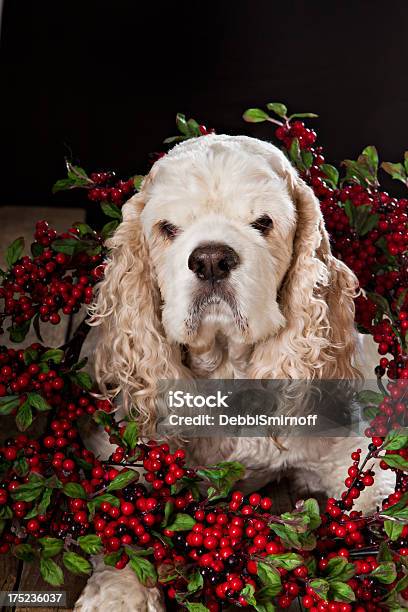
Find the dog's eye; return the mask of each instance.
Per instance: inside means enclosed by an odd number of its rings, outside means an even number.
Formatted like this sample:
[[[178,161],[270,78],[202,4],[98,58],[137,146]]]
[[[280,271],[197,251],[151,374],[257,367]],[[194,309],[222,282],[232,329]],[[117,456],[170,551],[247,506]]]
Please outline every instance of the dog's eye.
[[[180,231],[180,229],[171,223],[165,220],[164,220],[159,223],[159,228],[162,235],[168,238],[173,239]]]
[[[261,233],[261,234],[266,235],[273,226],[273,222],[269,215],[265,214],[256,219],[251,225],[252,227]]]

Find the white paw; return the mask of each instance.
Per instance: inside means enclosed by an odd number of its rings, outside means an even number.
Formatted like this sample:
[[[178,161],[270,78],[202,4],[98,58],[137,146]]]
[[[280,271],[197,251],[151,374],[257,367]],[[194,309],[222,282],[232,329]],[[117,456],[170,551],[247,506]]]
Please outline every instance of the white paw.
[[[117,612],[165,612],[162,593],[159,588],[147,588],[140,583],[134,573],[129,567],[119,570],[105,565],[102,559],[92,559],[95,569],[74,607],[74,612],[101,612],[105,610],[113,610]]]

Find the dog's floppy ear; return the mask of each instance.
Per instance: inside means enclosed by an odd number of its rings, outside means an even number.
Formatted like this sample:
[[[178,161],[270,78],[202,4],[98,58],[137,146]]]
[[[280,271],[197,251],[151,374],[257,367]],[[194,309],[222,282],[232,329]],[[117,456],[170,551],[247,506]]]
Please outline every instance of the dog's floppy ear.
[[[123,206],[123,220],[107,244],[109,255],[103,279],[98,286],[96,301],[91,307],[91,325],[99,326],[99,335],[95,363],[96,376],[102,392],[111,398],[122,392],[124,403],[139,422],[145,434],[152,432],[155,422],[157,385],[160,380],[186,377],[187,373],[181,362],[180,348],[167,342],[161,321],[161,297],[150,258],[148,245],[141,227],[140,214],[144,207],[145,193],[144,188]]]
[[[319,203],[312,190],[297,174],[284,159],[283,171],[288,181],[288,186],[296,206],[297,224],[291,264],[280,289],[278,298],[281,310],[287,322],[279,334],[256,347],[253,362],[252,376],[259,378],[355,378],[359,374],[352,364],[355,350],[356,336],[354,325],[354,299],[357,288],[357,279],[350,269],[332,255]]]

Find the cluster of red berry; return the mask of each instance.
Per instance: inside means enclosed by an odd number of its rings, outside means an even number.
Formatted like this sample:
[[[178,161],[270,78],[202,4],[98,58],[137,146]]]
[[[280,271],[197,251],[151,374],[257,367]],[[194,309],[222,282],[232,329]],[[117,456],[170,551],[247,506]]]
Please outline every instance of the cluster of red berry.
[[[115,172],[99,172],[97,173],[91,173],[90,178],[95,186],[90,187],[88,193],[88,197],[91,201],[98,202],[110,202],[120,207],[135,191],[134,179],[122,180],[115,181]]]
[[[44,221],[40,221],[36,224],[35,241],[32,245],[33,257],[25,256],[21,257],[24,246],[22,239],[18,239],[9,247],[6,257],[10,267],[0,286],[0,298],[4,298],[4,310],[0,315],[0,323],[10,316],[12,322],[11,339],[15,341],[21,341],[29,329],[31,320],[36,319],[56,325],[61,321],[60,312],[66,315],[78,312],[82,304],[89,304],[92,299],[93,286],[100,278],[103,271],[103,261],[102,238],[85,225],[80,224],[59,235]]]

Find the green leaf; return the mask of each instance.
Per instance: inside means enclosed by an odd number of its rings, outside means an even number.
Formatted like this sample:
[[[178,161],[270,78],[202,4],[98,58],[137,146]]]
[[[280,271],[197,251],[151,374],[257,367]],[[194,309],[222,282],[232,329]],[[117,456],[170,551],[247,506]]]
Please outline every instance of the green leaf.
[[[295,114],[291,114],[288,119],[290,121],[295,118],[317,118],[318,116],[317,114],[313,113],[293,113]]]
[[[63,178],[65,179],[60,179],[55,182],[52,188],[52,193],[54,194],[58,192],[68,190],[73,188],[76,187],[76,183],[70,179],[68,178]]]
[[[1,508],[0,506],[0,520],[9,519],[13,517],[13,512],[9,506],[5,505],[4,504]]]
[[[355,601],[355,595],[353,589],[349,585],[344,582],[340,581],[331,581],[330,584],[330,598],[332,598],[336,601],[345,602],[349,603]]]
[[[370,573],[370,576],[374,577],[380,582],[386,584],[390,584],[396,580],[397,576],[396,568],[394,563],[390,561],[386,562],[383,562],[379,564],[377,568]]]
[[[32,412],[29,401],[27,399],[19,408],[16,415],[15,420],[17,426],[20,431],[24,431],[29,428],[33,421]]]
[[[33,349],[31,348],[27,348],[24,352],[24,362],[27,366],[37,361],[38,357],[38,350]]]
[[[132,470],[123,471],[118,474],[109,484],[106,490],[108,492],[122,489],[132,482],[139,478],[139,472]]]
[[[260,603],[256,603],[255,607],[254,605],[256,611],[259,612],[275,612],[276,608],[275,607],[271,601],[267,601]]]
[[[135,573],[140,582],[144,585],[149,587],[154,586],[157,582],[157,574],[154,566],[148,559],[141,557],[133,556],[130,560],[129,564],[132,569]]]
[[[23,561],[30,562],[34,560],[35,556],[35,552],[33,548],[30,544],[19,544],[13,548],[13,554],[19,559]]]
[[[355,575],[355,567],[353,563],[349,563],[346,558],[340,557],[335,557],[330,559],[326,568],[325,571],[327,573],[327,577],[329,581],[336,579],[338,581],[346,582]]]
[[[89,236],[95,237],[95,232],[92,227],[85,223],[79,222],[78,222],[73,225],[76,229],[78,229],[80,237]]]
[[[165,505],[164,512],[164,517],[162,522],[161,525],[162,528],[167,526],[169,520],[172,514],[173,514],[174,506],[173,502],[168,501]]]
[[[10,340],[15,343],[19,343],[23,342],[30,328],[31,322],[29,319],[28,321],[24,321],[21,325],[15,325],[8,328]]]
[[[280,591],[282,587],[281,582],[281,578],[279,572],[275,569],[271,567],[266,563],[262,561],[258,561],[257,565],[258,571],[258,577],[262,584],[270,589],[272,594],[273,591],[273,596],[277,595]]]
[[[403,429],[392,431],[388,434],[383,444],[383,448],[390,450],[399,450],[408,447],[408,428],[403,428]]]
[[[70,373],[70,377],[73,382],[83,389],[88,390],[86,391],[91,391],[93,387],[93,382],[90,376],[87,372],[73,372],[75,373]]]
[[[240,591],[240,596],[244,598],[250,605],[255,606],[256,606],[256,600],[254,596],[255,590],[253,585],[252,584],[248,584]]]
[[[190,593],[194,593],[201,589],[203,586],[203,578],[200,572],[197,569],[192,575],[189,579],[187,587],[188,592]]]
[[[287,552],[289,553],[284,553],[269,555],[265,557],[265,561],[269,562],[276,567],[282,567],[287,570],[290,571],[303,564],[305,560],[301,556],[295,553]]]
[[[87,497],[86,493],[84,489],[81,484],[70,482],[72,483],[66,483],[63,488],[63,490],[64,494],[72,498],[86,499]]]
[[[370,390],[365,390],[357,393],[356,399],[359,403],[364,404],[379,406],[384,399],[384,394]]]
[[[407,172],[403,164],[399,163],[383,162],[380,167],[387,173],[395,180],[399,180],[405,184],[407,180]]]
[[[94,555],[98,553],[102,550],[103,546],[102,545],[101,538],[98,536],[90,534],[91,535],[82,536],[78,537],[77,540],[78,544],[85,553]]]
[[[184,604],[188,611],[189,612],[209,612],[209,610],[207,607],[200,603],[193,603],[186,601]]]
[[[114,567],[117,562],[121,558],[122,554],[122,549],[119,550],[111,553],[104,556],[104,562],[106,565]]]
[[[177,113],[176,118],[176,123],[177,127],[181,134],[185,136],[190,136],[190,132],[186,119],[185,115],[181,113]]]
[[[48,403],[42,396],[37,393],[31,392],[30,391],[27,395],[27,399],[29,406],[41,412],[50,410],[52,408],[51,407]]]
[[[302,150],[301,151],[301,157],[304,165],[306,169],[310,169],[313,164],[313,154],[309,151],[304,149]]]
[[[143,181],[145,177],[144,175],[137,175],[133,177],[134,186],[136,190],[136,191],[140,191],[142,186]]]
[[[29,466],[27,460],[23,457],[19,457],[13,464],[13,469],[17,475],[21,476],[25,476],[28,472],[29,470]]]
[[[388,465],[393,468],[396,468],[403,471],[408,471],[408,462],[404,458],[399,455],[386,455],[380,458]],[[408,512],[408,507],[407,510]]]
[[[384,523],[384,529],[389,538],[393,541],[397,540],[400,537],[403,530],[404,526],[403,524],[395,521],[387,520]]]
[[[298,165],[300,158],[300,149],[299,142],[298,138],[294,137],[292,141],[289,150],[289,155],[292,162],[296,165]]]
[[[42,354],[40,361],[42,362],[46,362],[51,361],[56,364],[57,364],[61,363],[64,357],[64,351],[60,349],[50,349],[48,350]]]
[[[287,112],[287,108],[284,104],[280,103],[279,103],[274,102],[266,104],[267,108],[282,118],[286,118]]]
[[[248,122],[255,123],[263,122],[268,120],[271,118],[270,117],[266,112],[261,109],[257,108],[252,108],[247,110],[246,110],[243,115],[243,119]]]
[[[195,519],[191,516],[183,513],[179,513],[175,515],[175,516],[171,524],[165,528],[171,531],[183,531],[190,530],[196,523]]]
[[[81,250],[85,250],[85,247],[81,248],[81,244],[83,247],[83,242],[75,238],[65,238],[63,239],[58,239],[54,241],[51,245],[51,247],[54,251],[66,254],[71,256],[75,254]]]
[[[63,555],[63,563],[66,568],[71,572],[75,574],[86,574],[91,573],[92,567],[88,560],[81,556],[73,552],[65,552]]]
[[[298,535],[295,530],[287,525],[284,525],[275,523],[271,523],[269,526],[271,530],[272,530],[280,537],[282,541],[288,548],[292,548],[301,549],[302,545]]]
[[[214,500],[227,496],[235,483],[243,477],[245,473],[245,469],[241,463],[237,462],[220,462],[219,464],[210,467],[197,470],[197,475],[210,481],[214,488],[209,495],[209,499]]]
[[[329,164],[322,164],[320,167],[321,169],[324,173],[326,177],[324,182],[328,182],[334,189],[337,187],[339,178],[339,173],[337,169],[333,166]]]
[[[309,585],[317,595],[326,601],[327,601],[327,594],[329,590],[330,586],[328,582],[326,580],[320,579],[314,579],[309,582]]]
[[[58,555],[62,551],[64,544],[63,540],[58,538],[50,537],[43,537],[38,540],[42,547],[41,554],[42,558],[46,559]]]
[[[119,225],[119,221],[115,220],[112,220],[104,225],[101,231],[101,235],[104,241],[105,241],[112,236]]]
[[[378,153],[375,146],[366,146],[362,152],[362,155],[366,156],[368,159],[370,163],[373,170],[377,171],[379,162]]]
[[[37,514],[41,515],[45,514],[51,501],[52,493],[52,489],[50,488],[46,488],[43,493],[41,500],[38,505],[39,506],[35,509],[37,510]]]
[[[51,559],[40,557],[40,572],[43,579],[50,584],[54,586],[59,586],[63,584],[63,573],[60,567]]]
[[[45,481],[42,479],[38,479],[32,475],[31,476],[29,482],[24,484],[19,485],[19,487],[13,490],[11,494],[12,498],[17,501],[32,501],[38,498],[41,494],[45,486]]]
[[[15,395],[8,395],[10,396],[5,396],[0,398],[0,415],[2,416],[10,414],[15,408],[19,406],[19,396]]]
[[[116,205],[112,203],[105,201],[101,203],[101,208],[104,214],[109,217],[115,219],[122,221],[122,213],[120,208]]]
[[[311,498],[305,500],[303,506],[304,510],[308,516],[310,520],[308,525],[308,529],[313,530],[320,526],[321,522],[320,511],[318,503],[315,499]]]
[[[125,431],[122,438],[129,448],[132,450],[136,447],[138,440],[138,426],[136,422],[132,421],[127,424]]]
[[[7,266],[9,269],[20,259],[22,255],[24,250],[25,242],[23,237],[19,237],[10,244],[6,250],[5,259]]]

